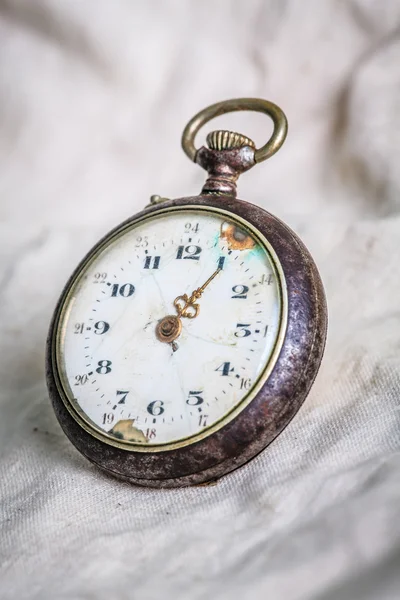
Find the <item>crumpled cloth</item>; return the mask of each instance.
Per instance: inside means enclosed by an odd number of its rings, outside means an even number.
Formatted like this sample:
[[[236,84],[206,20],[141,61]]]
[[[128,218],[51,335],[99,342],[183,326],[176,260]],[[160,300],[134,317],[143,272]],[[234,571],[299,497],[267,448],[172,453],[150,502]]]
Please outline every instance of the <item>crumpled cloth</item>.
[[[127,1],[0,0],[0,478],[0,599],[183,599],[386,600],[400,597],[400,42],[400,2],[396,0],[277,0]],[[212,102],[237,96],[260,96],[278,103],[289,116],[289,138],[278,154],[241,177],[238,196],[259,204],[288,223],[304,240],[318,264],[327,292],[330,321],[326,354],[314,387],[294,421],[271,446],[247,466],[226,477],[215,486],[163,491],[140,489],[105,476],[78,453],[63,434],[51,408],[44,381],[44,343],[52,310],[69,273],[93,244],[112,227],[144,207],[152,193],[173,197],[199,193],[206,174],[180,151],[180,134],[189,117]],[[209,125],[239,130],[262,145],[272,129],[265,115],[245,113],[226,116]]]

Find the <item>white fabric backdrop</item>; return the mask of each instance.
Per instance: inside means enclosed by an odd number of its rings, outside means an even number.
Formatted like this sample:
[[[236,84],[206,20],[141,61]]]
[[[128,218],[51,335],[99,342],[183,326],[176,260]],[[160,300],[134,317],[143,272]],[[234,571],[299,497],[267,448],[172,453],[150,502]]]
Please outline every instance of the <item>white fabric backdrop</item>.
[[[203,1],[0,0],[0,384],[0,484],[1,488],[0,593],[2,600],[140,598],[209,599],[382,600],[400,598],[400,296],[400,2],[396,0],[289,0]],[[330,312],[329,336],[325,359],[311,395],[291,425],[257,460],[211,487],[158,492],[135,488],[106,477],[79,455],[63,435],[50,406],[44,382],[44,342],[52,309],[66,279],[83,254],[111,227],[143,207],[152,192],[172,197],[198,193],[205,174],[186,159],[179,146],[182,127],[194,112],[212,102],[236,96],[262,96],[278,103],[287,113],[290,125],[288,141],[276,157],[241,178],[239,193],[278,215],[299,233],[315,257],[325,283]],[[260,115],[239,114],[214,123],[240,129],[261,144],[270,131],[268,121]]]

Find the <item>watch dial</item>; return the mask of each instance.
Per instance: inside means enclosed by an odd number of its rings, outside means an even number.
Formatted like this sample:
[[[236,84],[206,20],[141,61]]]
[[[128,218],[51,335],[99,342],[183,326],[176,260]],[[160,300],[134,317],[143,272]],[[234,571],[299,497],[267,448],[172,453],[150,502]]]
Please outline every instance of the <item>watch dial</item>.
[[[241,221],[218,210],[181,209],[167,211],[125,227],[108,239],[88,262],[72,285],[61,315],[58,332],[56,361],[63,390],[72,408],[101,438],[145,449],[162,444],[185,443],[215,430],[245,407],[255,387],[266,375],[279,349],[277,342],[283,323],[281,280],[268,247]],[[181,325],[180,335],[170,343],[161,340],[157,327],[160,322],[168,328],[167,315],[176,315],[171,323]],[[177,314],[186,308],[188,315],[199,312],[194,318]],[[201,297],[191,297],[195,290],[200,290]]]

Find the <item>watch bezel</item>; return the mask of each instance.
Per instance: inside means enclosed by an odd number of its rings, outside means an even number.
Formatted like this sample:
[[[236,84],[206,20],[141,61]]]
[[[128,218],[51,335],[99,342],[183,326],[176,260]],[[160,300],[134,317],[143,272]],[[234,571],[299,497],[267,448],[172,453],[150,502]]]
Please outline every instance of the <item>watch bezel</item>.
[[[226,425],[239,414],[254,398],[263,386],[272,371],[280,352],[285,337],[287,321],[287,293],[284,272],[270,243],[256,228],[245,220],[220,207],[185,205],[183,206],[161,207],[150,214],[137,215],[113,230],[96,245],[92,249],[81,262],[69,284],[64,290],[60,303],[60,309],[54,325],[52,349],[52,366],[55,380],[59,395],[68,410],[78,423],[89,433],[103,442],[130,452],[158,452],[172,450],[193,444],[211,435]],[[157,444],[139,444],[132,441],[119,439],[109,434],[92,422],[73,397],[73,391],[70,386],[63,362],[63,347],[66,329],[66,320],[76,289],[90,267],[100,254],[134,228],[147,222],[175,212],[188,212],[192,211],[216,214],[229,219],[250,232],[260,245],[264,247],[271,264],[278,285],[279,309],[279,325],[272,352],[262,371],[248,392],[241,401],[216,422],[197,433],[175,441]]]

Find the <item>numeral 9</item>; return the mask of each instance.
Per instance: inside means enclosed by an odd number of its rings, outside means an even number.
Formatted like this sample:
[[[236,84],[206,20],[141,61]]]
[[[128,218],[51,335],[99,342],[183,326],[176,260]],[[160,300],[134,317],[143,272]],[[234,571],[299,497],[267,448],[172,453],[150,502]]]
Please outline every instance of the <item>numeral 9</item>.
[[[110,325],[107,322],[103,321],[98,321],[100,322],[96,322],[94,326],[96,335],[100,335],[104,334],[110,329]]]

